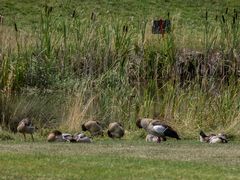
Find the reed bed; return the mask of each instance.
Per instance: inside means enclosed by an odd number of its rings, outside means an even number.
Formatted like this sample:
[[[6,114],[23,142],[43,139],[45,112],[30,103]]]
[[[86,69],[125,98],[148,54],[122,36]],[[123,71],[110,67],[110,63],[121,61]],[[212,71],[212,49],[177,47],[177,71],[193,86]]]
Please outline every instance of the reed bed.
[[[12,27],[0,25],[0,38],[1,42],[0,55],[0,82],[1,96],[0,121],[3,128],[11,128],[11,124],[24,116],[32,116],[37,124],[42,128],[59,127],[73,131],[80,130],[81,123],[89,119],[98,119],[105,125],[112,121],[122,121],[127,129],[136,130],[135,121],[138,117],[148,117],[157,118],[172,125],[184,135],[191,137],[200,129],[225,131],[234,135],[239,135],[236,124],[239,118],[239,67],[240,55],[239,48],[240,36],[238,10],[234,9],[228,9],[223,13],[216,16],[210,16],[208,10],[203,13],[202,26],[196,32],[180,25],[178,14],[173,14],[170,18],[172,23],[171,32],[163,36],[151,34],[151,21],[147,18],[132,19],[130,18],[104,17],[94,12],[89,16],[81,15],[74,9],[69,17],[63,18],[51,14],[56,13],[52,7],[46,5],[42,11],[38,25],[33,29],[25,31],[19,28],[16,21]]]

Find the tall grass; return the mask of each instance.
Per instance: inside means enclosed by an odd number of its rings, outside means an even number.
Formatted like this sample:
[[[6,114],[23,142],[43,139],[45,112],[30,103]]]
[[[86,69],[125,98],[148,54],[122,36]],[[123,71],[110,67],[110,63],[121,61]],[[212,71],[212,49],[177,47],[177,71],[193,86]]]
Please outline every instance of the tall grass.
[[[195,34],[189,33],[188,29],[182,29],[177,19],[177,15],[172,15],[172,31],[164,36],[158,35],[152,35],[150,31],[151,23],[149,19],[143,17],[139,20],[131,19],[122,19],[110,16],[106,18],[94,12],[88,16],[80,15],[75,9],[68,18],[52,15],[54,8],[46,6],[42,12],[40,22],[36,29],[26,33],[18,27],[16,22],[11,30],[7,27],[0,25],[1,31],[1,63],[0,67],[1,107],[1,120],[2,126],[8,126],[13,119],[17,119],[29,115],[28,111],[33,111],[36,106],[47,104],[53,108],[58,107],[61,111],[52,114],[48,109],[43,108],[40,112],[46,112],[50,113],[49,117],[43,118],[38,114],[29,113],[39,121],[40,126],[45,127],[44,123],[51,121],[50,117],[57,116],[56,123],[62,128],[74,131],[80,129],[81,123],[89,119],[99,119],[105,126],[112,121],[122,121],[128,129],[135,129],[135,120],[139,117],[155,117],[167,122],[183,133],[191,136],[201,128],[212,130],[225,130],[237,134],[235,124],[238,118],[238,101],[239,97],[238,84],[239,50],[239,19],[236,10],[217,16],[222,18],[210,17],[207,10],[203,23],[203,33]],[[32,97],[26,105],[25,100],[17,97],[24,93],[24,88],[34,88],[43,90],[56,91],[61,99],[62,104],[55,106],[55,100],[50,104],[44,96],[42,102]],[[10,99],[14,98],[21,105],[14,105]],[[196,51],[203,55],[199,58],[195,57]],[[187,42],[200,44],[195,46],[187,44]],[[27,98],[32,96],[25,94]]]

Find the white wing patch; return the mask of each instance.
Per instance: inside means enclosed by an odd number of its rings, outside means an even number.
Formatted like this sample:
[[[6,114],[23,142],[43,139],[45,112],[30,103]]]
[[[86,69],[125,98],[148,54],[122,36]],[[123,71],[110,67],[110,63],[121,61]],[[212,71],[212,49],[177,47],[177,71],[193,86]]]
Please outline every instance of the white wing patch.
[[[155,125],[154,127],[153,125],[153,130],[157,133],[161,135],[164,135],[164,133],[167,128],[161,125]]]
[[[62,135],[62,139],[67,141],[72,138],[72,135],[67,133],[63,133]]]
[[[222,141],[218,136],[214,136],[210,138],[209,143],[212,143],[210,144],[215,143],[221,143]]]

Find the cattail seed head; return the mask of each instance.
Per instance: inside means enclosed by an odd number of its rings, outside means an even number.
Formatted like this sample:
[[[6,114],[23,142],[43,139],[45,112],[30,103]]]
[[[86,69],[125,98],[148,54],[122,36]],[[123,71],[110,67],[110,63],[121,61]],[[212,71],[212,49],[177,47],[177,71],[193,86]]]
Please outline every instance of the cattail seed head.
[[[127,33],[128,31],[128,25],[124,25],[123,28],[123,32]]]
[[[96,15],[93,11],[91,15],[91,20],[94,21],[96,20]]]
[[[225,19],[224,15],[222,15],[222,19],[223,23],[225,23]]]
[[[16,32],[18,32],[18,30],[16,22],[14,22],[14,27]]]
[[[74,10],[72,14],[72,18],[75,18],[76,14],[76,10]]]
[[[48,15],[52,12],[53,8],[51,5],[50,7],[48,7],[47,13]]]
[[[228,8],[227,6],[225,13],[226,14],[228,14]]]

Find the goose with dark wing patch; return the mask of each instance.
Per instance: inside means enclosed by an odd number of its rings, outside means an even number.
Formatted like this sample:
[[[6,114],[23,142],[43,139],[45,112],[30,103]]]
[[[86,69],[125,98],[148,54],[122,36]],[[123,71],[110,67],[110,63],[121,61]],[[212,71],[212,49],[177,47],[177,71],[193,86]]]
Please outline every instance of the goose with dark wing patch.
[[[149,124],[147,128],[147,132],[148,130],[149,134],[151,134],[158,137],[159,138],[158,140],[160,143],[162,138],[163,139],[165,140],[166,137],[177,138],[175,139],[180,140],[180,138],[176,131],[171,127],[167,125],[163,124],[158,121],[154,121],[150,123]]]
[[[166,137],[170,137],[175,138],[178,140],[180,140],[180,138],[176,131],[171,127],[167,125],[162,123],[158,120],[151,119],[147,118],[142,118],[144,119],[138,119],[136,123],[137,127],[145,129],[148,133],[157,137],[158,137],[158,142],[165,141],[166,139]]]

